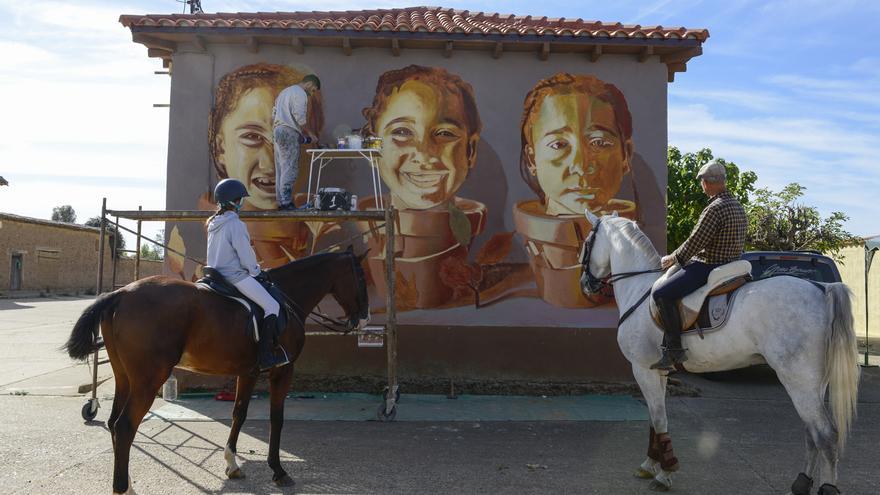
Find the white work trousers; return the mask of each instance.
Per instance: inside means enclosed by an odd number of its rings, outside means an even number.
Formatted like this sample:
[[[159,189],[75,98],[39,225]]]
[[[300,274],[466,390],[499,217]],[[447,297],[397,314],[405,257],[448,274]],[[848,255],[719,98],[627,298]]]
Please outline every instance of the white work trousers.
[[[252,277],[248,276],[234,285],[240,292],[260,306],[264,311],[266,316],[273,315],[278,316],[280,309],[278,302],[267,292],[259,282]]]

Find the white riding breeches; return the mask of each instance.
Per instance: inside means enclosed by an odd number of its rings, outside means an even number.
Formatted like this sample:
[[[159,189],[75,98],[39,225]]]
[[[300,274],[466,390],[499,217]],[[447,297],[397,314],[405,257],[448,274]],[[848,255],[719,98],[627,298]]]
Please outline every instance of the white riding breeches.
[[[280,309],[278,302],[273,298],[259,282],[252,277],[249,276],[234,285],[240,292],[260,306],[264,311],[266,316],[273,315],[278,316]]]

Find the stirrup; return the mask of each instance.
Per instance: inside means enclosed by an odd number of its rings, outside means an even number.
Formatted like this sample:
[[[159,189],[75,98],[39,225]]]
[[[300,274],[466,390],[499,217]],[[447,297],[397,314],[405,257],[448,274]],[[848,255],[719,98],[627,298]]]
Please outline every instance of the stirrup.
[[[683,363],[687,360],[686,349],[673,349],[663,348],[661,359],[650,366],[650,369],[661,370],[675,370],[675,365]],[[678,357],[673,357],[674,352],[678,354]]]
[[[258,365],[260,372],[268,371],[274,368],[290,364],[289,357],[283,347],[280,345],[270,350],[269,359],[265,362],[259,362]],[[280,356],[276,351],[280,349]]]

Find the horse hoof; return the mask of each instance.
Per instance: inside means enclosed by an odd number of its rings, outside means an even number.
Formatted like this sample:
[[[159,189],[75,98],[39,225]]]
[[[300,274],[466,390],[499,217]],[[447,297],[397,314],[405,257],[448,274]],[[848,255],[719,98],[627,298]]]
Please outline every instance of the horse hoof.
[[[246,478],[246,476],[243,471],[239,468],[235,469],[226,473],[228,478],[231,479],[242,479]]]
[[[645,479],[645,480],[654,478],[655,474],[640,467],[633,474],[634,477],[640,479]]]
[[[295,482],[289,475],[285,474],[280,478],[274,481],[277,487],[289,487],[294,486]]]
[[[656,491],[663,492],[667,492],[670,490],[671,486],[665,484],[660,482],[655,479],[651,483],[649,487],[651,490]]]

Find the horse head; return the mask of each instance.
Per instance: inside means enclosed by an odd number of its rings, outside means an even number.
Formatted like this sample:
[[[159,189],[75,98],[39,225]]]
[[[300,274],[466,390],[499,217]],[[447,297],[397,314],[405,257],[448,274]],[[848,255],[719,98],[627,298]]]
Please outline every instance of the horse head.
[[[346,276],[334,284],[332,291],[333,297],[346,313],[348,319],[347,324],[347,330],[361,330],[370,320],[370,313],[365,274],[362,267],[362,262],[368,251],[356,256],[351,245],[344,253],[345,257],[348,261],[346,268]]]
[[[580,258],[582,267],[582,272],[580,281],[583,292],[588,295],[597,294],[607,287],[605,280],[611,275],[611,247],[609,237],[605,235],[599,235],[603,227],[602,218],[598,217],[587,209],[585,209],[585,215],[592,228],[583,245]]]

